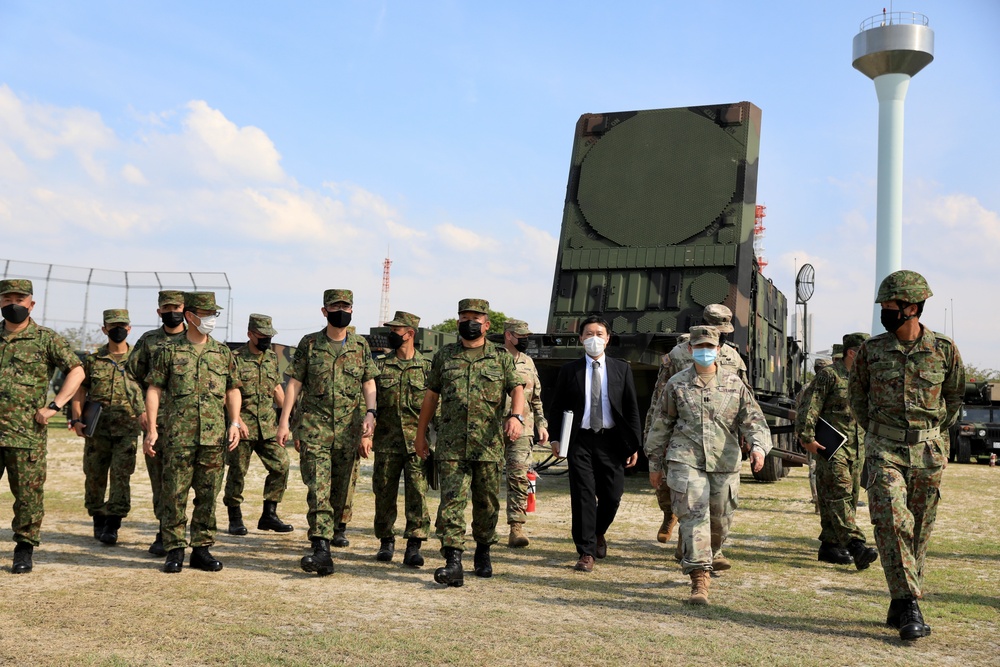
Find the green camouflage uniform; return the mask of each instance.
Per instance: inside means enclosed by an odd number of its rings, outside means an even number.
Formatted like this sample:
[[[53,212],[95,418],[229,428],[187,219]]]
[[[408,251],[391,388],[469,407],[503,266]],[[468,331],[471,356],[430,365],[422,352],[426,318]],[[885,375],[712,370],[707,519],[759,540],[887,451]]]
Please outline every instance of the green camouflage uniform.
[[[858,426],[850,407],[848,396],[848,370],[842,359],[818,372],[797,410],[796,431],[800,438],[808,442],[814,440],[816,422],[820,417],[846,436],[847,440],[830,461],[820,455],[815,456],[817,499],[821,522],[820,542],[846,547],[851,540],[866,541],[865,536],[856,523],[855,517],[859,494],[863,457],[864,430]]]
[[[274,390],[280,383],[277,356],[273,350],[267,350],[259,354],[254,354],[247,343],[233,351],[237,377],[241,385],[241,420],[249,432],[249,438],[241,440],[238,446],[227,453],[227,472],[223,502],[228,507],[239,507],[242,502],[245,479],[252,453],[257,454],[268,473],[264,483],[263,497],[265,501],[281,502],[287,486],[290,464],[289,457],[285,447],[278,445],[276,440],[277,418],[273,400]]]
[[[81,386],[86,394],[86,400],[101,403],[103,407],[93,437],[86,437],[83,458],[83,469],[85,476],[85,506],[90,516],[103,516],[127,517],[131,509],[130,478],[135,469],[137,438],[141,431],[139,417],[145,409],[139,385],[124,369],[132,349],[127,350],[120,359],[115,359],[109,352],[107,344],[84,359],[85,378]]]
[[[943,468],[948,456],[947,428],[957,420],[962,402],[965,383],[964,368],[959,352],[952,340],[921,325],[921,335],[911,344],[901,343],[894,334],[887,333],[870,338],[861,346],[850,375],[849,392],[851,406],[860,426],[865,429],[865,471],[861,479],[869,495],[869,506],[876,542],[891,596],[895,599],[922,597],[924,559],[935,519]]]
[[[427,488],[422,462],[415,454],[414,445],[420,413],[426,387],[426,379],[431,367],[431,361],[415,350],[413,358],[406,360],[400,359],[394,354],[379,362],[379,375],[376,380],[379,414],[374,433],[374,465],[372,484],[375,500],[374,532],[377,538],[382,539],[394,536],[394,526],[397,514],[397,498],[400,475],[404,480],[405,538],[428,539],[430,520],[426,498]]]
[[[302,383],[295,433],[295,438],[300,441],[300,466],[302,478],[307,487],[309,538],[331,539],[337,524],[348,523],[345,508],[356,475],[358,452],[366,411],[362,388],[363,383],[377,377],[379,372],[373,361],[367,340],[348,331],[342,344],[330,340],[325,329],[302,337],[287,373],[292,378]]]
[[[524,386],[525,414],[522,435],[517,441],[505,440],[507,508],[507,523],[525,523],[528,489],[527,473],[532,463],[532,449],[536,425],[547,429],[547,421],[544,416],[541,398],[541,384],[534,362],[526,353],[518,352],[514,358],[516,371]],[[507,396],[505,414],[510,414],[512,400]]]
[[[435,355],[426,388],[440,395],[441,419],[435,452],[441,497],[436,523],[436,532],[444,548],[465,549],[465,509],[471,496],[473,510],[472,533],[477,544],[492,545],[498,541],[495,530],[498,519],[500,470],[504,455],[503,425],[507,395],[523,383],[517,372],[513,357],[504,349],[487,341],[483,347],[465,349],[460,343],[446,345]]]
[[[189,492],[193,487],[195,495],[191,524],[190,547],[207,547],[213,545],[216,528],[216,502],[222,483],[227,438],[226,391],[240,387],[232,353],[225,345],[209,337],[204,346],[195,346],[185,337],[172,344],[162,347],[153,363],[147,379],[149,385],[161,388],[170,398],[165,419],[167,431],[157,436],[165,442],[162,448],[163,464],[163,493],[161,526],[164,548],[168,551],[185,547],[186,511]]]
[[[80,363],[68,342],[53,330],[38,325],[29,317],[27,328],[15,333],[8,332],[0,321],[0,476],[6,471],[11,492],[14,498],[12,524],[13,540],[35,546],[39,545],[41,524],[44,515],[43,490],[46,474],[47,426],[38,424],[34,419],[37,409],[48,404],[47,394],[50,380],[56,367],[67,374]]]
[[[682,567],[685,574],[701,569],[711,569],[714,556],[725,542],[737,504],[742,458],[740,435],[767,454],[771,448],[771,437],[765,418],[748,386],[734,373],[718,366],[715,377],[705,385],[693,366],[672,377],[662,392],[645,445],[651,472],[661,471],[667,461],[666,483],[671,493],[673,514],[678,518],[683,557]]]

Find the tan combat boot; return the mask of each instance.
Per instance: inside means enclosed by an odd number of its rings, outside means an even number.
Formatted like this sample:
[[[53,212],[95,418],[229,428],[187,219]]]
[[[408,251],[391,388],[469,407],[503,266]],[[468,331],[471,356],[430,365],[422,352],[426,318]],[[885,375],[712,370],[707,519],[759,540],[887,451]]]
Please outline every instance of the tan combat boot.
[[[523,531],[523,524],[515,522],[513,522],[509,524],[510,526],[510,531],[508,541],[509,548],[521,548],[526,547],[531,543]]]
[[[663,521],[657,533],[657,540],[661,543],[665,543],[669,541],[677,524],[676,516],[664,514]]]
[[[690,573],[691,583],[691,595],[688,602],[693,605],[708,605],[708,592],[710,580],[710,572],[707,570],[695,570]]]

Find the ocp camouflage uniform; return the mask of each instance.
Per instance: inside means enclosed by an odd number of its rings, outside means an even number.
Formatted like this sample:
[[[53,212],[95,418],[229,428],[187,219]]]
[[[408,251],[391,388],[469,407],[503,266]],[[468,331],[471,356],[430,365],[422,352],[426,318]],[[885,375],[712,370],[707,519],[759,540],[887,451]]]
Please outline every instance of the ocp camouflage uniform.
[[[294,358],[286,374],[302,383],[295,436],[300,442],[300,466],[302,478],[307,487],[309,538],[332,539],[337,524],[346,523],[345,508],[353,482],[366,409],[361,384],[377,377],[379,372],[372,359],[369,345],[364,338],[348,331],[342,344],[332,342],[324,329],[302,338],[296,350]]]
[[[85,476],[85,506],[90,516],[126,517],[131,510],[130,478],[135,469],[138,436],[141,432],[139,418],[145,409],[140,387],[125,367],[133,348],[129,348],[118,360],[109,353],[108,345],[104,345],[94,353],[87,355],[83,363],[86,376],[81,386],[86,395],[86,400],[102,403],[102,411],[93,435],[85,440],[83,459],[83,469]],[[104,495],[110,485],[106,503]]]
[[[50,378],[57,367],[67,374],[81,363],[68,342],[54,330],[38,325],[30,317],[27,327],[17,333],[8,333],[0,320],[0,476],[6,471],[11,492],[14,497],[12,527],[13,541],[38,546],[40,542],[40,528],[44,514],[43,487],[46,476],[46,451],[48,427],[37,423],[34,418],[38,408],[46,406]]]
[[[771,437],[765,418],[749,388],[735,373],[717,366],[716,375],[705,385],[693,366],[672,377],[662,392],[645,445],[651,472],[663,470],[664,462],[668,463],[666,483],[671,493],[673,511],[679,521],[683,572],[689,574],[695,570],[712,568],[713,556],[727,539],[733,513],[737,507],[742,455],[739,439],[741,435],[766,455],[771,449]]]
[[[860,488],[861,469],[864,457],[864,430],[859,426],[851,410],[848,398],[848,385],[849,371],[841,358],[818,372],[797,411],[796,431],[805,442],[814,441],[816,422],[820,417],[848,438],[829,462],[822,456],[815,456],[816,466],[817,502],[821,521],[820,542],[846,547],[853,539],[865,543],[865,535],[856,524],[855,517]]]
[[[531,466],[535,427],[547,428],[548,424],[545,418],[541,398],[541,383],[533,360],[526,353],[520,352],[514,356],[515,368],[519,377],[524,385],[525,415],[521,438],[515,441],[505,440],[507,508],[507,523],[525,523],[528,489],[527,473]],[[505,404],[505,414],[511,414],[512,400],[508,395]]]
[[[438,470],[441,499],[436,522],[436,532],[444,547],[464,551],[465,535],[465,508],[472,495],[472,534],[477,544],[490,545],[498,542],[495,528],[498,521],[500,470],[504,457],[503,421],[507,395],[523,382],[519,376],[512,356],[502,347],[487,342],[482,347],[466,349],[459,343],[443,346],[435,356],[427,382],[427,388],[440,395],[441,418],[435,453]]]
[[[427,482],[421,461],[415,453],[414,445],[421,408],[426,388],[426,379],[431,367],[431,361],[416,350],[410,360],[400,359],[394,354],[378,362],[379,372],[376,382],[379,414],[373,438],[374,464],[372,486],[375,499],[374,534],[379,539],[393,537],[397,511],[398,483],[402,474],[404,482],[404,507],[406,525],[403,537],[423,540],[428,538],[430,520],[426,498]]]
[[[162,347],[153,362],[147,380],[149,385],[158,387],[170,398],[165,419],[166,431],[158,436],[166,441],[162,449],[163,463],[163,493],[161,526],[164,548],[168,551],[185,547],[186,509],[189,491],[193,488],[195,494],[191,524],[190,547],[208,547],[213,544],[216,530],[215,506],[222,484],[227,438],[227,427],[225,407],[226,391],[240,387],[232,353],[225,345],[209,337],[203,346],[195,346],[184,336],[172,344]]]
[[[241,401],[240,419],[249,431],[249,438],[241,440],[237,447],[226,454],[228,469],[223,500],[226,507],[239,507],[243,501],[243,491],[252,453],[256,453],[267,471],[263,492],[263,500],[280,503],[287,486],[290,464],[286,448],[276,443],[277,416],[274,406],[274,390],[280,383],[277,355],[271,348],[255,355],[249,345],[245,344],[233,351],[236,373],[240,383]]]
[[[877,546],[892,599],[922,598],[924,559],[935,519],[943,468],[948,456],[947,430],[957,419],[962,404],[965,381],[964,367],[958,350],[952,340],[921,325],[921,336],[911,344],[904,344],[893,334],[886,333],[869,339],[860,348],[849,378],[849,391],[851,406],[860,426],[866,429],[865,445],[866,459],[862,482],[869,493],[869,508]]]

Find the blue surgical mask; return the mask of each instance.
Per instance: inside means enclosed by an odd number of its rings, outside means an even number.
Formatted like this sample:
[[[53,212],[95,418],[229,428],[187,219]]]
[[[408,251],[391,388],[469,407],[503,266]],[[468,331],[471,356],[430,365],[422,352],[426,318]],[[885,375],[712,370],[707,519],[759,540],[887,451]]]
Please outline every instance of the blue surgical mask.
[[[709,367],[714,363],[717,357],[717,350],[714,348],[695,348],[692,352],[692,356],[696,364],[703,367]]]

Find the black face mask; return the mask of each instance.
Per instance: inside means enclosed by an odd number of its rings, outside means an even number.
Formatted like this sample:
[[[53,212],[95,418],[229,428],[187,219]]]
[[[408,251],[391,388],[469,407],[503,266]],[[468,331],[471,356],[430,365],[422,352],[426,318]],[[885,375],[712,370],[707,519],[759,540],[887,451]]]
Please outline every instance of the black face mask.
[[[4,320],[8,321],[14,324],[20,324],[28,318],[29,314],[29,308],[16,304],[10,304],[0,308],[0,314],[2,314]]]
[[[353,315],[347,311],[342,310],[340,311],[333,311],[327,312],[327,319],[330,325],[336,328],[342,328],[347,327],[350,323]]]
[[[880,322],[887,332],[894,333],[908,320],[912,319],[916,315],[908,316],[903,315],[902,309],[894,310],[883,308],[880,315]]]
[[[169,328],[175,328],[184,322],[184,316],[183,312],[175,311],[165,312],[161,314],[161,319],[164,325]]]
[[[481,322],[470,320],[459,322],[458,329],[459,335],[464,339],[470,341],[474,341],[478,339],[482,336],[482,326]]]
[[[259,337],[255,345],[259,351],[263,352],[268,350],[271,346],[272,337]]]
[[[396,350],[400,348],[403,344],[404,340],[403,336],[395,332],[390,331],[387,335],[387,343],[391,349]]]
[[[115,343],[121,343],[127,338],[129,331],[124,327],[119,325],[108,330],[108,336],[111,341]]]
[[[516,344],[514,346],[517,351],[522,353],[526,352],[528,345],[528,338],[522,338],[517,340]]]

